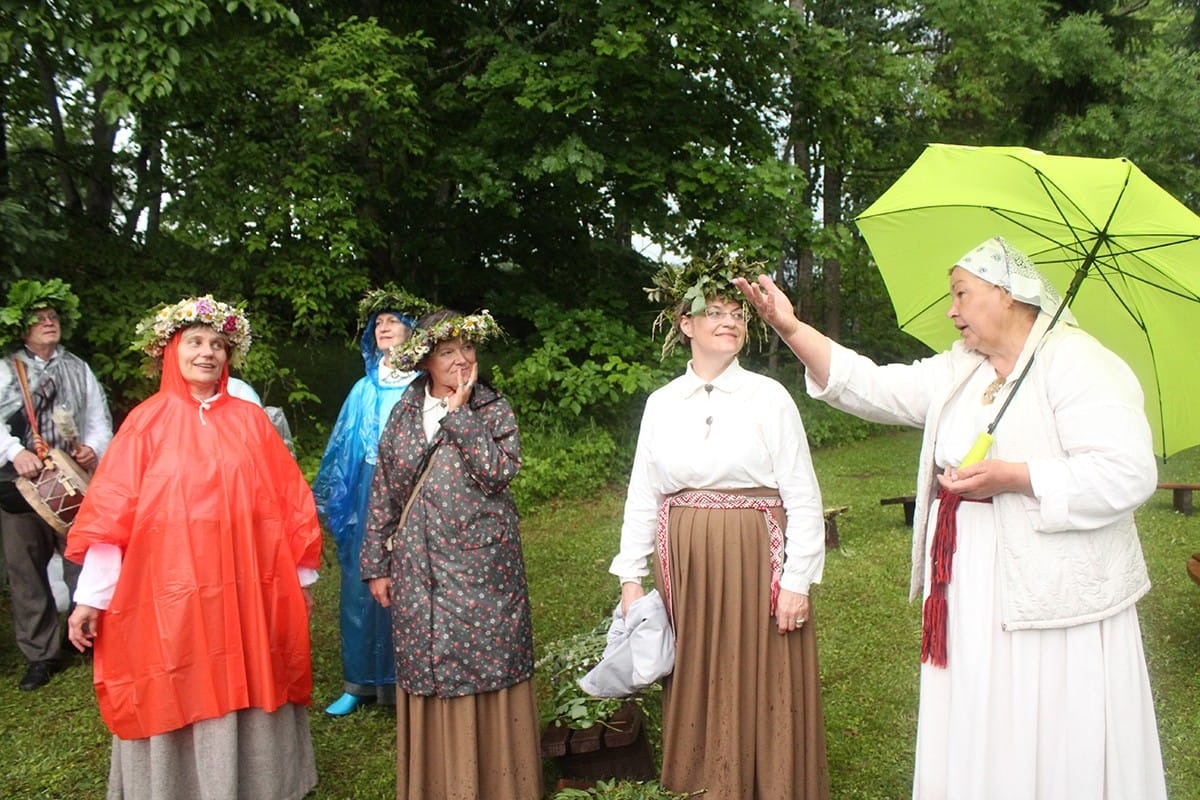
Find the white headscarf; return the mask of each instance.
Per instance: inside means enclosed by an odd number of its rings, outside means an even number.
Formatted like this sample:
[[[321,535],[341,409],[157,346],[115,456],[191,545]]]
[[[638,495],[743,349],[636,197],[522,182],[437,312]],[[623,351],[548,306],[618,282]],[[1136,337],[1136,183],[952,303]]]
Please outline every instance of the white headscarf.
[[[1001,237],[997,236],[987,240],[961,257],[955,265],[985,281],[1009,291],[1016,300],[1035,306],[1047,313],[1054,314],[1062,303],[1062,297],[1028,257]],[[1078,324],[1068,307],[1063,310],[1060,320],[1073,325]]]

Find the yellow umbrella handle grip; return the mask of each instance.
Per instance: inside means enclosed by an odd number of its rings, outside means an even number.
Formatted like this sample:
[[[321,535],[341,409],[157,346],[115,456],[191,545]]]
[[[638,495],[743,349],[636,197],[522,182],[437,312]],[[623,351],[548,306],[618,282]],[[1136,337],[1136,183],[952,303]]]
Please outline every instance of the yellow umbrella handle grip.
[[[981,461],[987,454],[994,440],[994,436],[986,432],[982,432],[959,465],[960,467],[965,467]]]

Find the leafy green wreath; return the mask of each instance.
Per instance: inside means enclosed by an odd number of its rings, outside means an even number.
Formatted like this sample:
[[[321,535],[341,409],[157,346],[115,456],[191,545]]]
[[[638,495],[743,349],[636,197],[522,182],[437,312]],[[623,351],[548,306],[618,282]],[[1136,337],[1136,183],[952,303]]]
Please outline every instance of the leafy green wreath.
[[[435,305],[405,290],[394,283],[389,282],[380,288],[367,291],[357,305],[359,330],[364,329],[372,314],[384,311],[397,311],[414,321],[438,308]]]
[[[723,297],[736,302],[741,300],[741,294],[733,283],[733,278],[742,277],[753,283],[766,267],[766,262],[744,260],[726,250],[721,250],[706,258],[695,257],[682,266],[665,265],[652,276],[653,286],[644,288],[650,301],[664,306],[653,323],[652,336],[664,328],[668,330],[663,345],[661,357],[665,359],[682,340],[678,317],[682,305],[684,313],[693,315],[702,313],[709,300],[715,297]],[[752,305],[742,302],[749,332],[753,327],[765,336],[767,327],[757,316]]]
[[[6,346],[23,340],[28,329],[38,321],[37,311],[50,308],[58,312],[62,337],[66,338],[75,324],[80,320],[79,299],[72,291],[69,284],[56,277],[45,281],[23,279],[16,281],[10,286],[7,297],[7,306],[0,310],[0,329]]]

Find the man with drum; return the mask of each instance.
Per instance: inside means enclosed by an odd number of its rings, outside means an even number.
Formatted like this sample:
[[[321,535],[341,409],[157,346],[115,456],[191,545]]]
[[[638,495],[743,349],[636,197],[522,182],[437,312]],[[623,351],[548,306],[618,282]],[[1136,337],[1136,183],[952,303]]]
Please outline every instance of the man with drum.
[[[62,666],[66,653],[57,605],[46,570],[54,555],[65,547],[64,522],[47,503],[27,500],[34,487],[55,480],[55,474],[44,474],[47,459],[61,474],[92,472],[113,435],[111,416],[104,392],[87,363],[64,349],[59,342],[80,317],[78,299],[60,278],[45,281],[21,280],[12,283],[5,308],[0,310],[0,331],[9,343],[21,345],[0,362],[0,533],[11,598],[16,643],[30,665],[18,685],[23,692],[38,689]],[[64,581],[72,595],[80,567],[64,560]],[[19,476],[28,479],[23,492],[17,485]]]

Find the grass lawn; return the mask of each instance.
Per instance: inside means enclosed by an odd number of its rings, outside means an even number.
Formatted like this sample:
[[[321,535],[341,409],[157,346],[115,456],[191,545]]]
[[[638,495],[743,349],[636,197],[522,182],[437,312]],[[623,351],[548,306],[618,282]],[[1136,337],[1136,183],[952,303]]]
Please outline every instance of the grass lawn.
[[[880,506],[878,499],[911,493],[919,439],[910,431],[813,453],[826,506],[849,506],[839,520],[841,548],[829,551],[824,579],[812,594],[818,630],[833,798],[899,800],[910,796],[916,716],[920,605],[907,603],[910,537],[899,505]],[[1139,609],[1156,701],[1170,797],[1181,800],[1200,797],[1200,589],[1185,574],[1186,558],[1200,549],[1200,516],[1185,517],[1172,510],[1170,492],[1158,491],[1139,512],[1139,525],[1154,587]],[[13,644],[7,595],[0,596],[0,782],[3,798],[103,798],[110,740],[96,710],[89,668],[81,663],[56,676],[48,687],[28,695],[15,688],[25,666]],[[529,511],[522,522],[539,653],[547,643],[588,629],[609,616],[618,590],[606,567],[617,547],[622,499],[620,489],[584,501],[557,503]],[[336,565],[330,545],[318,591],[313,654],[316,687],[311,722],[321,784],[310,798],[382,800],[394,796],[394,717],[388,710],[371,708],[346,718],[327,718],[320,710],[341,692],[336,615]],[[1200,480],[1200,454],[1187,453],[1161,468],[1162,479]]]

